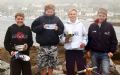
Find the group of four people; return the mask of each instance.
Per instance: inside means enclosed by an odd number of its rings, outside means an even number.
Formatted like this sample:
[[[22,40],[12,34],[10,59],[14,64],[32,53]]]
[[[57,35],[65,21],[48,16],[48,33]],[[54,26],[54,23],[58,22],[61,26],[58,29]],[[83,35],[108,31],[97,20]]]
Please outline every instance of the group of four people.
[[[105,75],[109,75],[109,65],[110,63],[109,58],[113,56],[113,54],[117,48],[117,41],[115,32],[113,27],[112,24],[107,22],[107,10],[102,8],[98,10],[97,17],[97,18],[94,23],[91,24],[88,31],[88,36],[85,27],[78,19],[78,14],[77,10],[73,8],[69,9],[68,14],[68,21],[67,21],[63,24],[61,20],[56,16],[55,15],[55,6],[51,4],[49,4],[45,6],[44,10],[44,14],[33,21],[31,28],[31,29],[27,26],[25,26],[24,21],[24,14],[22,13],[18,13],[15,15],[15,19],[16,23],[10,26],[7,31],[5,36],[4,45],[7,51],[9,51],[10,55],[12,56],[10,64],[10,75],[20,75],[22,71],[22,75],[31,75],[31,68],[30,61],[24,61],[20,59],[16,59],[16,53],[17,51],[16,46],[20,45],[24,45],[23,51],[19,51],[20,54],[28,55],[29,57],[29,50],[33,43],[32,33],[31,30],[35,33],[36,33],[36,41],[39,45],[40,46],[38,52],[37,63],[38,71],[39,69],[41,75],[46,75],[47,72],[48,74],[49,75],[53,75],[53,69],[56,69],[57,63],[58,65],[57,54],[57,45],[59,44],[60,40],[60,38],[63,44],[64,42],[66,64],[67,74],[68,75],[72,75],[76,74],[74,73],[75,63],[76,63],[78,72],[79,71],[85,69],[86,64],[84,56],[85,49],[86,51],[87,56],[91,56],[92,61],[93,65],[98,67],[97,71],[101,73],[99,74]],[[62,34],[62,38],[58,37]],[[79,74],[81,75],[85,75],[84,72],[83,74]]]

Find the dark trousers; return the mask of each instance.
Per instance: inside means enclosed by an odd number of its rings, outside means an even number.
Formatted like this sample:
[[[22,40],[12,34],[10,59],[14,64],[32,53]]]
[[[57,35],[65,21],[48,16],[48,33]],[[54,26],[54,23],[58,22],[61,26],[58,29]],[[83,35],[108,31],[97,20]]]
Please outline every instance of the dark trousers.
[[[67,75],[75,75],[75,64],[76,62],[77,70],[80,71],[85,69],[85,67],[86,63],[84,57],[83,51],[79,50],[66,50],[65,54],[66,62]],[[85,75],[83,72],[82,74],[78,74],[81,75]]]
[[[15,60],[11,59],[10,68],[10,75],[21,75],[22,72],[22,75],[32,75],[31,70],[31,65],[29,61],[24,61],[17,59],[13,59]]]

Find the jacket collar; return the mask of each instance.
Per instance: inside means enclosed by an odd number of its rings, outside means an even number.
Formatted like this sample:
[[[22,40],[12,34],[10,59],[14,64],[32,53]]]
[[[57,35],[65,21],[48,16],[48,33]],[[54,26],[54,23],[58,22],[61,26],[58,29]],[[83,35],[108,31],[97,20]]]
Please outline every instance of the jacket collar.
[[[107,21],[107,19],[101,23],[101,26],[105,25],[105,24]],[[97,18],[95,21],[96,26],[97,25],[98,25],[99,20]]]
[[[56,15],[54,14],[50,16],[47,16],[44,12],[44,15],[43,16],[47,18],[52,18]]]

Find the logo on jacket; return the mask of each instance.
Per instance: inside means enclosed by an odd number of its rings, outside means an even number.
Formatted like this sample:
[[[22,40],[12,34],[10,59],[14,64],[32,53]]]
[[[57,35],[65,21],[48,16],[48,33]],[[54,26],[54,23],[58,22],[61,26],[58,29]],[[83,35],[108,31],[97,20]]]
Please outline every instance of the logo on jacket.
[[[74,36],[79,36],[79,32],[74,32]]]
[[[16,37],[18,40],[22,40],[25,39],[25,36],[23,32],[17,32]]]
[[[105,35],[110,35],[110,32],[104,32]]]

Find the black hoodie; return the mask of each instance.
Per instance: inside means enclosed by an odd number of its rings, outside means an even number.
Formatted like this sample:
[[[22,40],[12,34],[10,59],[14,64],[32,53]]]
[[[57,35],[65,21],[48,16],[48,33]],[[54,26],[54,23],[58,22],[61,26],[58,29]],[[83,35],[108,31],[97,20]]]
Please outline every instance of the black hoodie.
[[[29,27],[24,25],[20,27],[15,24],[11,25],[10,27],[8,27],[5,37],[4,41],[4,45],[7,51],[11,52],[12,51],[17,51],[15,49],[15,45],[22,45],[26,43],[28,45],[28,49],[26,51],[22,51],[21,53],[29,55],[29,48],[32,46],[33,42],[32,37],[32,33]]]
[[[88,32],[88,43],[86,47],[86,50],[90,50],[98,52],[113,52],[114,53],[117,48],[117,44],[118,42],[116,36],[116,34],[112,25],[112,24],[105,21],[101,24],[101,26],[100,28],[96,22],[90,25]]]
[[[48,46],[57,45],[59,42],[59,34],[60,36],[63,32],[64,28],[64,26],[60,19],[54,15],[52,16],[48,16],[45,15],[38,17],[32,24],[31,28],[34,33],[36,33],[36,39],[37,43],[38,43],[42,46]],[[56,24],[58,26],[58,30],[56,31],[54,30],[44,29],[44,25],[46,24]]]

